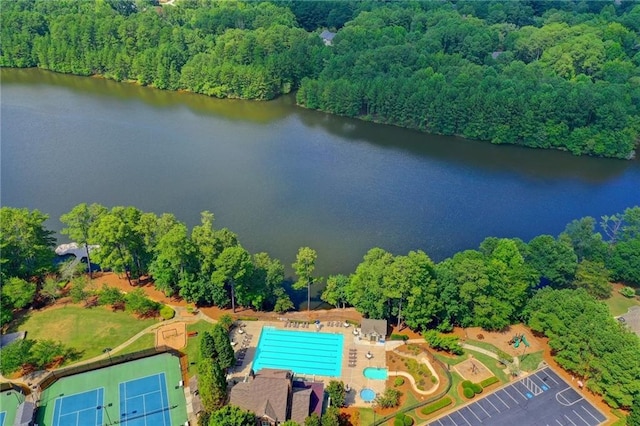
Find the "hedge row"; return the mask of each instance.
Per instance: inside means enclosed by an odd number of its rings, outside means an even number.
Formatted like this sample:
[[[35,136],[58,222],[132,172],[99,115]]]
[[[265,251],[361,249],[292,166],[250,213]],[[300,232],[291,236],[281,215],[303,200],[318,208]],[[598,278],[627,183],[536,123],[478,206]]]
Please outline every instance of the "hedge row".
[[[431,404],[427,405],[421,409],[421,413],[425,415],[427,415],[437,411],[451,404],[453,402],[452,401],[451,397],[447,396],[442,399],[438,401]]]
[[[487,388],[487,387],[492,385],[495,383],[499,382],[499,379],[495,376],[493,376],[481,381],[480,384],[483,388]]]
[[[392,334],[391,335],[389,339],[390,340],[398,340],[407,341],[409,338],[409,336],[404,334],[394,334],[396,333]]]

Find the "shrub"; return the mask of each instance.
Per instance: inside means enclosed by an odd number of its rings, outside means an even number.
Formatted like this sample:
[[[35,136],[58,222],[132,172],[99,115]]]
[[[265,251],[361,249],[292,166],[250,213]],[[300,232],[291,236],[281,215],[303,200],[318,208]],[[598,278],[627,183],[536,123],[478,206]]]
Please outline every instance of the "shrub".
[[[459,338],[454,335],[444,335],[434,330],[430,330],[425,333],[425,339],[432,348],[445,351],[457,355],[462,355],[464,352],[462,348],[458,342]]]
[[[238,321],[257,321],[260,319],[256,317],[251,317],[247,316],[245,317],[238,317]]]
[[[391,335],[389,339],[390,340],[398,340],[407,341],[409,338],[409,336],[404,334],[394,334],[396,333],[392,334]]]
[[[464,387],[466,388],[463,388],[463,393],[466,398],[469,399],[473,398],[475,395],[475,394],[474,390],[468,387]]]
[[[171,307],[166,305],[162,305],[159,312],[160,316],[165,320],[169,320],[175,317],[175,312]]]
[[[401,413],[397,414],[394,420],[394,426],[411,426],[413,423],[413,419],[405,414]]]
[[[346,391],[343,381],[331,380],[326,388],[327,393],[331,399],[331,405],[335,407],[343,407],[345,403]]]
[[[634,297],[636,292],[635,292],[633,288],[629,287],[623,287],[623,288],[619,290],[619,293],[628,298],[632,298]]]
[[[452,401],[451,397],[447,396],[446,397],[436,402],[427,405],[422,408],[421,411],[422,414],[427,415],[437,411],[451,404],[453,402]]]
[[[118,288],[114,287],[110,287],[105,284],[103,284],[101,289],[98,293],[98,303],[101,305],[115,305],[119,303],[124,302],[124,295]]]
[[[126,295],[126,304],[127,308],[141,316],[148,316],[154,314],[160,308],[160,304],[146,297],[142,289],[139,288],[131,292]]]
[[[483,392],[483,387],[476,383],[472,383],[471,388],[475,394],[479,394]]]
[[[484,388],[496,383],[500,381],[499,380],[496,376],[492,376],[480,382],[480,385]]]
[[[231,315],[227,314],[222,314],[218,320],[218,324],[219,324],[228,332],[233,324],[234,321]]]
[[[397,386],[402,386],[404,383],[404,379],[401,377],[396,377],[394,381],[394,386],[399,387]]]
[[[472,386],[472,382],[470,380],[466,380],[461,383],[461,384],[463,388],[471,388]]]
[[[389,408],[397,406],[399,402],[399,399],[402,393],[400,391],[393,389],[386,389],[384,393],[376,398],[376,401],[381,408]]]

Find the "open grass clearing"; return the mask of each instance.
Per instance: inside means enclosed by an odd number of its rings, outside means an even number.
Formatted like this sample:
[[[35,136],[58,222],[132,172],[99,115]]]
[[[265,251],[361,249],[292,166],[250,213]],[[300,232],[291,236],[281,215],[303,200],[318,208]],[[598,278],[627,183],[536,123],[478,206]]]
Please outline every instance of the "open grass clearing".
[[[187,334],[197,332],[199,336],[193,337],[187,337],[187,346],[185,350],[189,364],[188,367],[188,376],[191,377],[197,373],[197,367],[196,365],[199,359],[199,346],[203,332],[211,330],[213,324],[202,320],[191,324],[187,324]]]
[[[442,362],[446,365],[450,365],[452,366],[460,363],[464,361],[468,358],[468,354],[466,354],[454,356],[445,355],[437,352],[433,352],[434,357]]]
[[[611,297],[603,301],[608,306],[610,311],[613,316],[618,316],[622,315],[626,313],[630,307],[636,306],[640,306],[640,301],[636,298],[628,298],[624,296],[618,292],[619,287],[616,287],[613,291]]]
[[[470,345],[485,349],[494,353],[498,353],[499,349],[495,346],[493,344],[477,340],[468,339],[464,342]]]
[[[75,305],[68,305],[62,307],[30,312],[18,327],[18,331],[26,331],[28,339],[42,340],[51,339],[58,341],[82,353],[79,360],[88,359],[102,354],[105,348],[114,348],[123,343],[145,328],[157,323],[156,319],[139,319],[135,316],[127,312],[112,312],[109,308],[103,307],[86,308]]]
[[[539,352],[528,353],[520,356],[520,369],[526,371],[532,371],[537,369],[539,365],[543,360],[543,351],[537,351]]]
[[[155,333],[151,332],[152,333],[147,333],[143,335],[137,339],[132,343],[126,347],[121,351],[116,354],[118,355],[123,354],[127,354],[137,352],[145,349],[149,349],[155,347]]]

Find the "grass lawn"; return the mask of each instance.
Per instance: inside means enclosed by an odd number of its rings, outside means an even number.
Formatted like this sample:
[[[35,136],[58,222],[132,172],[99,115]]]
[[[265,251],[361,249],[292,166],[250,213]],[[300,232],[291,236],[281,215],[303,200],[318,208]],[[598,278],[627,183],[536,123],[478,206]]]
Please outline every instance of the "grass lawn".
[[[452,379],[452,384],[450,389],[447,395],[451,397],[454,402],[454,406],[456,406],[465,402],[467,402],[459,395],[458,388],[459,384],[463,381],[462,377],[457,373],[455,371],[451,371]]]
[[[433,354],[435,358],[436,358],[442,362],[446,365],[448,365],[447,364],[452,366],[464,361],[468,358],[467,354],[460,355],[453,357],[440,354],[441,353],[434,352]]]
[[[468,339],[464,342],[469,344],[470,345],[479,347],[490,351],[497,354],[498,348],[491,344],[486,342],[476,340]]]
[[[198,332],[198,336],[188,338],[187,341],[186,353],[189,364],[188,369],[188,376],[191,377],[196,374],[196,364],[198,360],[199,346],[201,338],[203,332],[211,330],[213,324],[202,320],[195,323],[187,324],[187,333],[192,332]]]
[[[520,356],[520,366],[521,370],[528,371],[534,371],[543,360],[543,351],[539,351],[537,352],[530,353]]]
[[[114,355],[118,355],[131,353],[146,349],[153,348],[155,345],[155,333],[147,333],[143,335],[131,344],[126,347],[121,351],[117,353],[114,353]]]
[[[498,361],[492,358],[487,355],[473,351],[465,349],[466,352],[472,353],[474,357],[484,364],[502,383],[508,382],[509,380],[507,374],[502,371],[503,367],[498,367]]]
[[[618,316],[626,313],[630,307],[635,306],[640,306],[640,302],[635,298],[627,298],[622,295],[616,290],[614,290],[611,297],[604,301],[613,316]]]
[[[126,312],[112,312],[110,308],[103,307],[85,308],[74,305],[68,305],[64,307],[31,312],[18,327],[18,331],[26,331],[28,339],[40,340],[49,339],[56,340],[81,352],[80,360],[88,359],[102,354],[104,348],[115,348],[142,330],[158,322],[154,319],[139,319],[135,316]]]

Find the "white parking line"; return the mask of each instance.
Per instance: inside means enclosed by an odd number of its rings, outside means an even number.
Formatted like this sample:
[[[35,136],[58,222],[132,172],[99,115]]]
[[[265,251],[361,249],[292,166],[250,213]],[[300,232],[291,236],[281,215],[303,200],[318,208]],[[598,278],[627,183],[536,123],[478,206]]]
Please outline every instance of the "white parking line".
[[[470,406],[465,407],[477,418],[479,422],[482,422],[478,416],[470,409]]]
[[[518,401],[516,399],[512,397],[510,393],[503,389],[503,390],[506,394],[508,396],[517,404],[518,404]]]
[[[518,389],[517,388],[514,383],[514,385],[512,385],[512,388],[516,390],[523,398],[524,400],[528,400],[528,398]]]
[[[563,426],[563,424],[557,419],[555,419],[556,421],[559,425]]]
[[[487,416],[491,417],[491,416],[484,408],[480,403],[480,401],[477,401],[475,405],[479,406],[487,415]]]
[[[588,422],[574,410],[571,410],[584,422],[586,423],[584,424],[590,425],[590,423]]]
[[[448,414],[447,418],[449,418],[449,420],[455,425],[453,426],[458,426],[456,422],[454,421],[450,414],[449,416]]]
[[[585,410],[590,416],[595,419],[598,425],[600,422],[592,413],[583,406],[582,405],[583,410]]]
[[[464,417],[460,411],[458,411],[458,413],[466,423],[470,426],[472,426],[470,422],[469,424],[469,421]]]
[[[499,396],[499,394],[498,396],[496,392],[494,395],[507,407],[505,408],[510,408]]]
[[[438,419],[438,423],[442,426],[443,426],[443,423],[439,420],[441,419]]]
[[[568,416],[564,415],[565,418],[570,422],[571,422],[572,425],[577,426]]]
[[[499,414],[501,411],[491,402],[489,398],[490,398],[490,396],[484,399],[488,402],[489,402],[490,406],[491,404],[493,408],[496,409],[496,410]]]
[[[556,380],[555,380],[550,373],[549,375],[546,369],[545,372],[548,378],[549,378],[557,385],[561,384]]]

